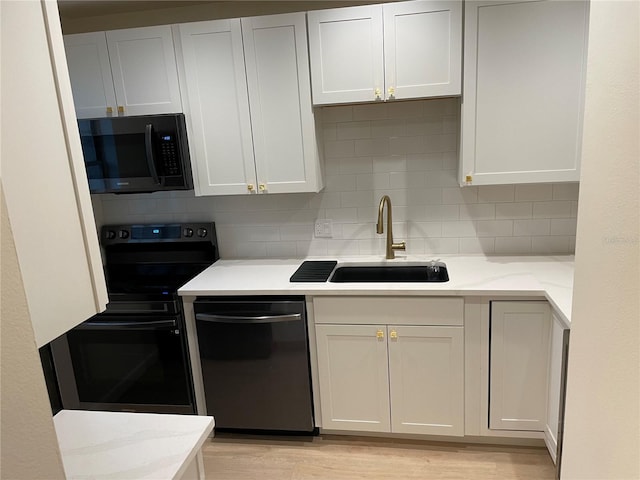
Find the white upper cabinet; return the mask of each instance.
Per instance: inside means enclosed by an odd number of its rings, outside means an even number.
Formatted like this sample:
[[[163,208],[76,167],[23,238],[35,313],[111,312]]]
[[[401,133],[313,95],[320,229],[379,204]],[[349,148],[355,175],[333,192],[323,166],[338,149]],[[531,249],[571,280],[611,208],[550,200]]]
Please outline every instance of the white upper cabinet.
[[[308,12],[310,54],[314,105],[460,95],[461,91],[462,3],[458,1],[417,0],[387,4],[341,8]]]
[[[524,1],[507,2],[483,1],[469,1],[465,2],[464,89],[463,93],[460,184],[492,184],[578,181],[581,149],[583,106],[588,28],[588,1]]]
[[[380,5],[372,5],[313,11],[308,12],[307,17],[309,29],[309,42],[313,95],[313,103],[317,105],[325,104],[355,102],[367,102],[382,99],[384,88],[384,61],[382,17],[382,9]]]
[[[13,48],[3,49],[2,67],[12,74],[2,77],[2,114],[11,120],[2,124],[2,190],[11,230],[8,234],[13,236],[28,308],[37,347],[41,347],[105,308],[107,293],[100,251],[75,115],[57,6],[56,2],[17,2],[2,9],[3,25],[11,25],[10,37],[14,43]]]
[[[200,195],[221,195],[249,193],[248,185],[256,185],[255,165],[245,70],[240,19],[232,19],[182,24],[179,29],[185,76],[188,101],[188,120],[192,133],[190,137],[191,156],[196,177],[196,189]]]
[[[114,112],[117,105],[105,34],[104,32],[66,35],[64,39],[68,67],[71,80],[77,118],[89,118],[105,116],[109,111]]]
[[[170,25],[70,35],[65,36],[65,43],[77,117],[82,118],[100,117],[112,115],[138,115],[182,112],[182,107],[172,35]]]
[[[188,100],[187,117],[196,169],[196,191],[198,195],[216,195],[272,193],[317,192],[322,186],[310,87],[305,18],[303,13],[182,24],[178,27],[184,63],[184,95]]]
[[[445,0],[440,1],[426,0],[383,4],[384,26],[384,54],[386,99],[402,99],[437,96],[453,96],[461,94],[462,44],[462,2]]]

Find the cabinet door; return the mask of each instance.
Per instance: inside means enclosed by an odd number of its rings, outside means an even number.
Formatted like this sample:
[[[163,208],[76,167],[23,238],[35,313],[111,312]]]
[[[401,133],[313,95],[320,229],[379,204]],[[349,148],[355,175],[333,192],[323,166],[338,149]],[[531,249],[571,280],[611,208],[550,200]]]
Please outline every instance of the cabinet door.
[[[472,184],[489,184],[578,181],[584,95],[588,17],[588,1],[535,1],[500,2],[478,1],[465,3],[465,71],[462,119],[461,183],[470,175]]]
[[[104,274],[76,119],[73,109],[73,100],[57,6],[56,2],[27,2],[36,10],[5,9],[8,15],[2,20],[11,26],[10,35],[16,47],[3,49],[2,68],[11,73],[2,77],[2,116],[11,120],[2,123],[2,194],[11,229],[7,234],[13,236],[37,348],[42,346],[104,309],[107,299]],[[32,13],[40,21],[22,26],[17,20],[27,20]]]
[[[191,133],[190,142],[196,172],[196,187],[198,195],[222,195],[251,193],[247,186],[256,184],[253,149],[240,20],[234,19],[182,24],[179,28],[185,77]]]
[[[382,100],[384,93],[384,82],[382,9],[380,5],[371,5],[308,12],[309,40],[313,95],[314,105]]]
[[[373,325],[335,325],[325,324],[316,326],[316,333],[322,416],[324,429],[383,432],[390,432],[388,362],[386,336],[386,327]]]
[[[548,389],[547,400],[547,413],[545,429],[545,442],[552,458],[555,463],[556,459],[560,413],[560,407],[562,391],[561,385],[562,381],[563,359],[563,337],[565,328],[553,313],[552,316],[549,355]]]
[[[408,2],[388,3],[383,6],[384,28],[385,99],[402,99],[435,96],[461,95],[462,41],[462,2],[458,0],[452,1],[417,0]]]
[[[490,400],[489,425],[490,429],[513,430],[543,431],[546,423],[547,382],[550,324],[550,308],[547,302],[491,302],[490,365]]]
[[[172,113],[178,113],[182,111],[176,63],[172,35],[170,25],[109,31],[106,33],[110,60],[119,113],[127,115],[138,115]]]
[[[388,326],[389,366],[392,433],[403,433],[464,436],[464,344],[463,327],[415,326]]]
[[[257,178],[260,193],[286,193],[319,191],[322,186],[319,175],[319,167],[309,79],[309,67],[305,16],[304,12],[242,19],[242,27],[252,129]]]
[[[64,39],[68,69],[71,82],[76,113],[76,118],[83,118],[104,117],[116,111],[116,101],[105,33],[100,32],[82,34],[66,35]]]

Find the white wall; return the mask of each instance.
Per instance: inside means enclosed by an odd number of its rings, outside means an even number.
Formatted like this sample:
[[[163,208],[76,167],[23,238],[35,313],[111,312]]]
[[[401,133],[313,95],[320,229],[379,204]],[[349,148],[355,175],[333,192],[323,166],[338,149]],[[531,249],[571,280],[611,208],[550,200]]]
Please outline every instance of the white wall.
[[[43,479],[52,480],[65,478],[52,418],[52,413],[48,398],[41,364],[35,342],[11,229],[0,181],[1,225],[1,252],[2,264],[0,281],[2,285],[0,305],[1,369],[2,386],[0,403],[1,407],[1,445],[0,478],[5,479],[23,479],[28,480]]]
[[[582,168],[569,366],[562,479],[579,479],[637,480],[640,476],[640,223],[640,74],[640,3],[636,1],[596,1],[591,3],[591,11]]]
[[[106,195],[94,196],[97,214],[103,223],[190,221],[216,221],[222,258],[325,256],[379,254],[384,252],[384,235],[375,234],[378,202],[383,194],[389,194],[392,200],[395,239],[407,241],[407,252],[413,254],[495,253],[500,254],[568,254],[574,252],[578,191],[578,183],[468,187],[460,188],[457,184],[459,119],[459,99],[452,98],[380,104],[349,105],[323,108],[322,138],[325,155],[325,190],[318,194],[296,194],[211,197],[194,197],[193,193],[173,192],[122,196]],[[323,218],[332,219],[334,228],[332,240],[313,238],[313,222]]]

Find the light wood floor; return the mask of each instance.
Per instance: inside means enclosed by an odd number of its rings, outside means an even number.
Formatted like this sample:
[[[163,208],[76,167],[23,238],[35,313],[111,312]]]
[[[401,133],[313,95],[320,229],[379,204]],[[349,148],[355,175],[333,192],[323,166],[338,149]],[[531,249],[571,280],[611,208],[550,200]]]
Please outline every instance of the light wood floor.
[[[382,480],[440,480],[553,480],[555,476],[555,467],[545,448],[475,445],[462,445],[404,440],[374,439],[323,435],[319,437],[296,439],[289,437],[282,439],[236,436],[220,434],[204,445],[203,452],[206,480]]]

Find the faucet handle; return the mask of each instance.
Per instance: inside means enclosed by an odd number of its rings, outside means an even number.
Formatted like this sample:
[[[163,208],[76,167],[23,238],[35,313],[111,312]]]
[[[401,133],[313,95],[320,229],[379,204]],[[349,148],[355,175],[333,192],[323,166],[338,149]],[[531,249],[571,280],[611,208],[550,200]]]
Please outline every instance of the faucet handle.
[[[406,242],[404,241],[397,243],[392,243],[391,248],[393,250],[400,250],[405,251],[406,249]]]

